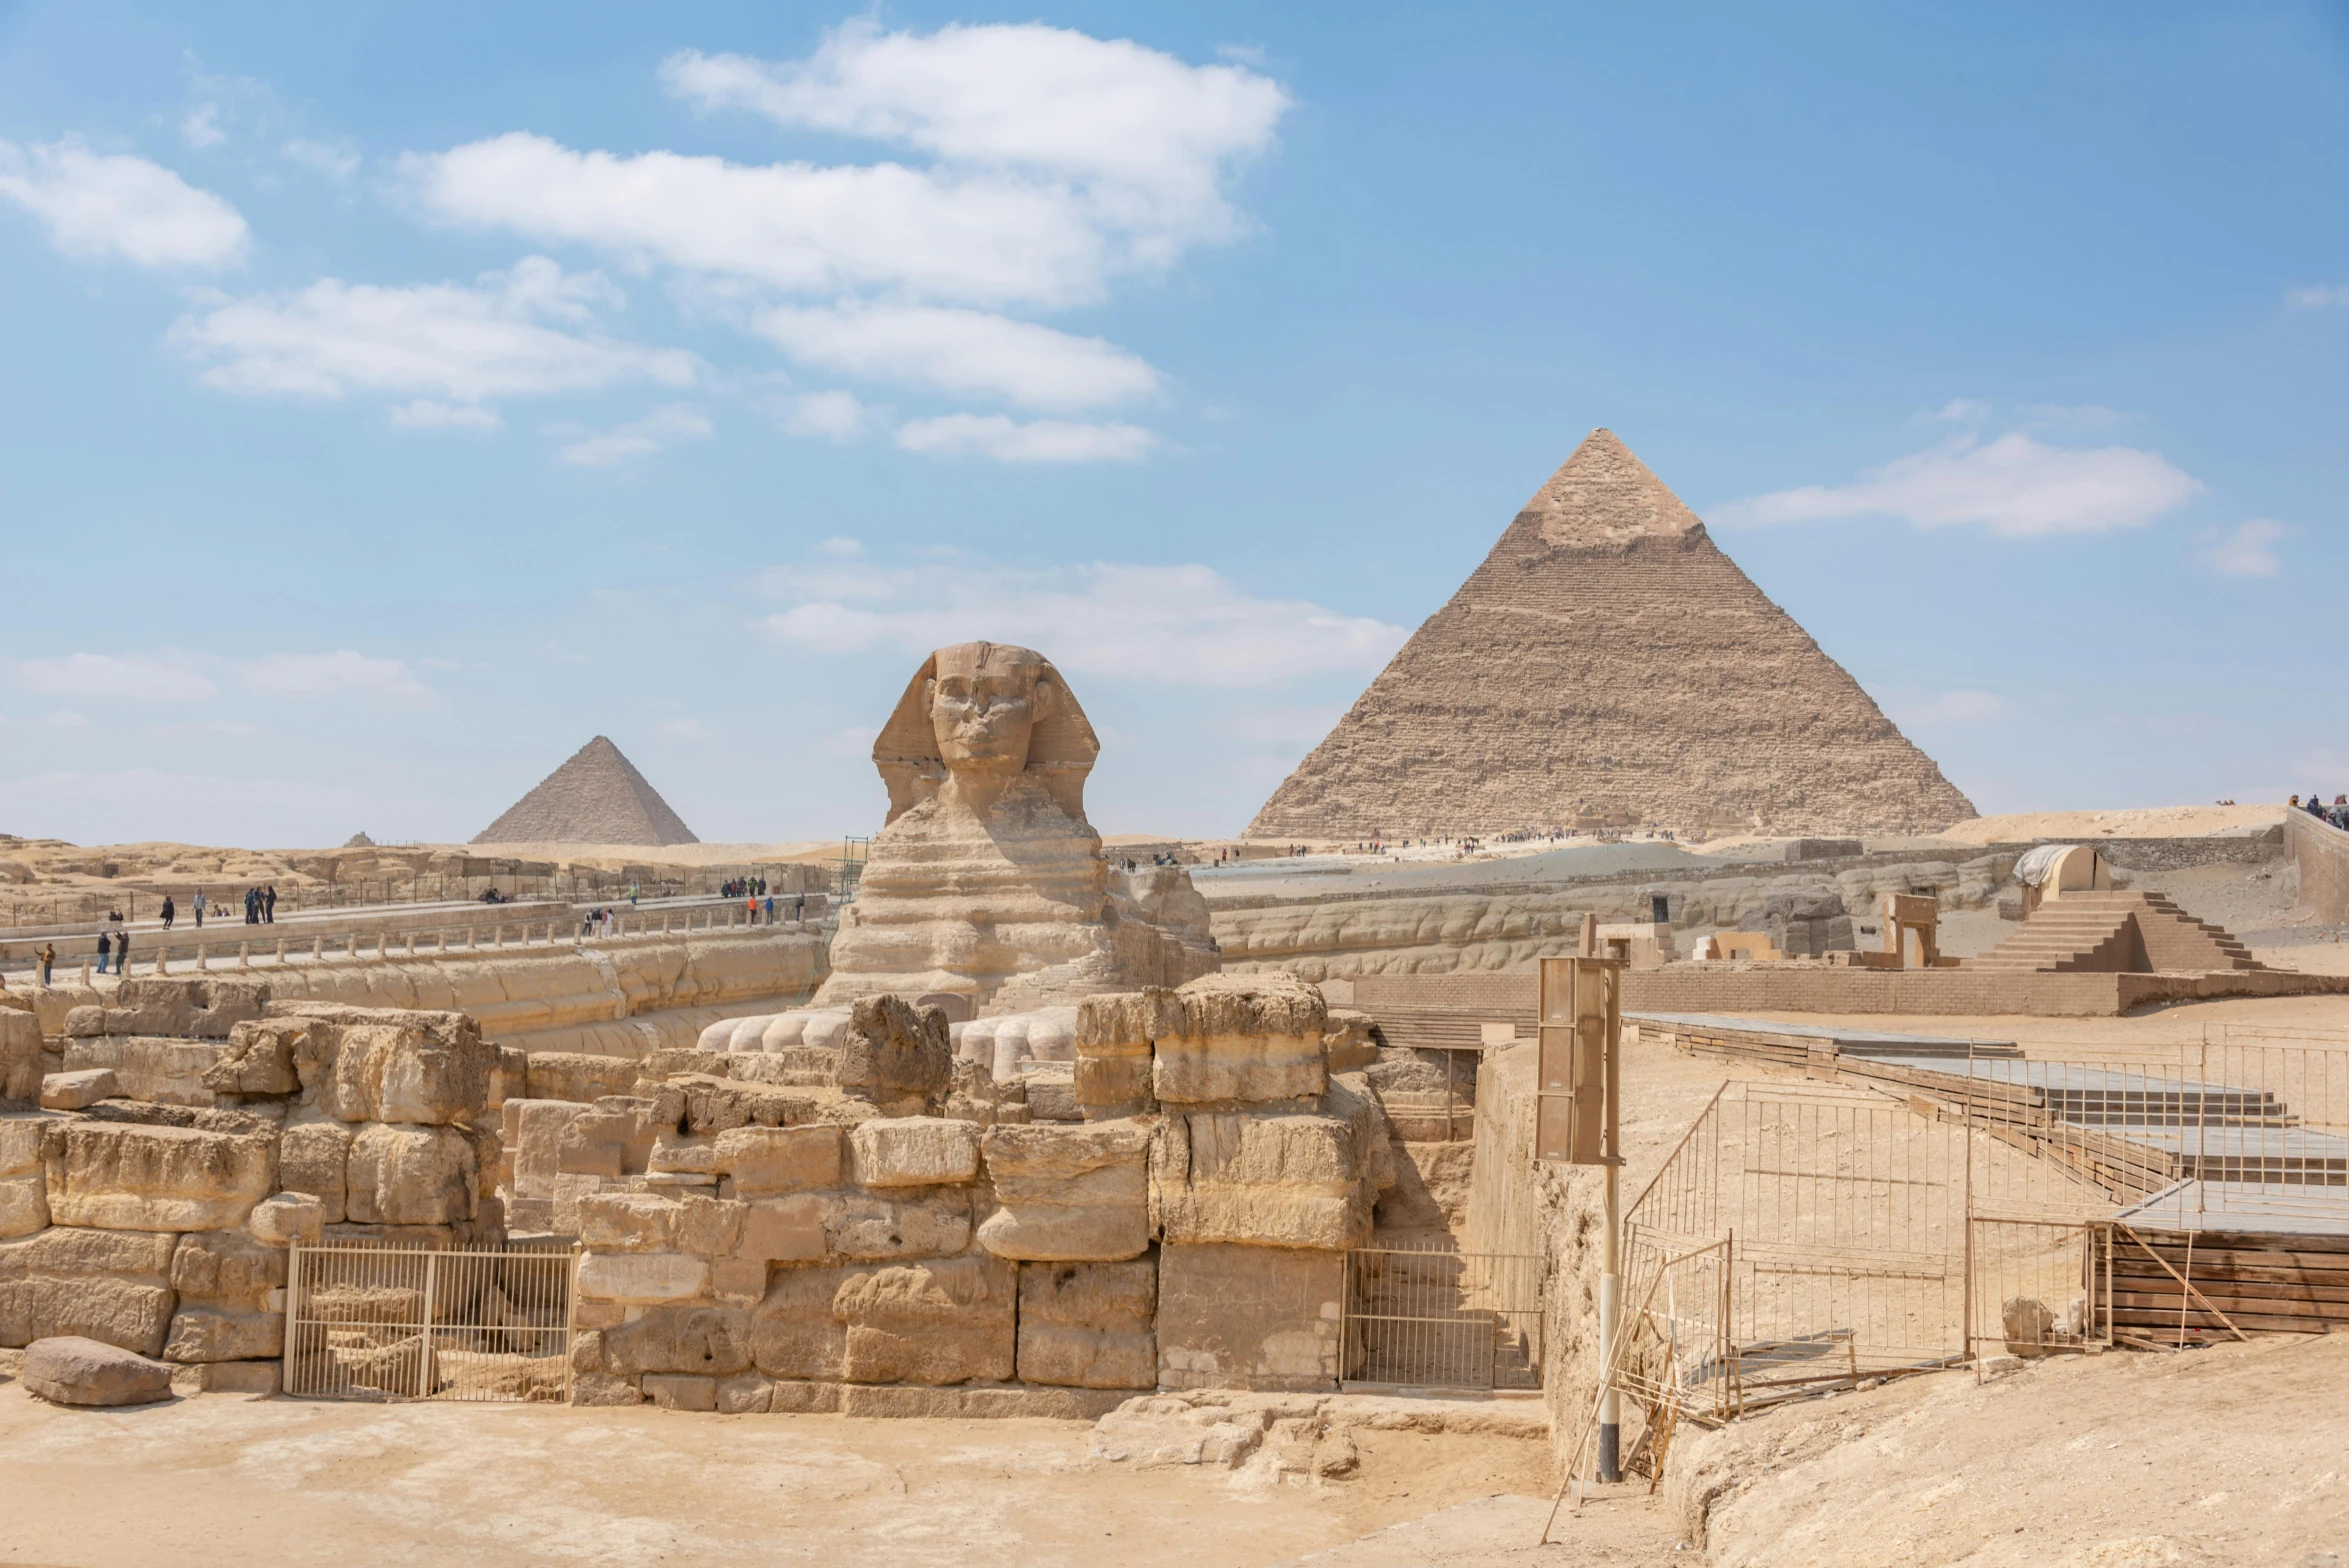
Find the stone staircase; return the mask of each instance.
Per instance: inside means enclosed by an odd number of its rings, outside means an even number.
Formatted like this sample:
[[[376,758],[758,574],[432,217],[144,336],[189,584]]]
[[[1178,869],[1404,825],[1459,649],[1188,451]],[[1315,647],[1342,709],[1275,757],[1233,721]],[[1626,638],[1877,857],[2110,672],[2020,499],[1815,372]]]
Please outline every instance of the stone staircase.
[[[2017,931],[1990,952],[1965,962],[1966,969],[2003,972],[2134,972],[2256,970],[2263,968],[2239,939],[2219,926],[2195,919],[2158,892],[2118,891],[2071,892],[2041,904]]]

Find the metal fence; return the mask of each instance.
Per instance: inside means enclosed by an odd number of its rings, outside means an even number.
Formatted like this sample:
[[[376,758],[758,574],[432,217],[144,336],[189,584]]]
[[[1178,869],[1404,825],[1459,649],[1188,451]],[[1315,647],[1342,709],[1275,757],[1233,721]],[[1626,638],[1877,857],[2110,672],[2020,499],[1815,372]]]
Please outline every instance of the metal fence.
[[[1343,1367],[1350,1382],[1486,1390],[1539,1388],[1542,1363],[1541,1259],[1531,1254],[1472,1253],[1387,1247],[1349,1250],[1346,1261]]]
[[[424,1399],[497,1402],[568,1402],[571,1385],[570,1345],[578,1249],[514,1247],[460,1251],[347,1245],[291,1249],[282,1386],[290,1396],[381,1401]]]

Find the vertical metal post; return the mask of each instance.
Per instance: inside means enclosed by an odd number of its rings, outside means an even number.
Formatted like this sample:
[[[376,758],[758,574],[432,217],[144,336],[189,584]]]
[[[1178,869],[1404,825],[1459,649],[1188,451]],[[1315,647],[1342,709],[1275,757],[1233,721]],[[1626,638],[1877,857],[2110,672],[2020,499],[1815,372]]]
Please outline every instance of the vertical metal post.
[[[281,1351],[280,1392],[290,1396],[295,1393],[296,1342],[297,1328],[300,1320],[302,1249],[297,1238],[289,1244]]]
[[[566,1404],[571,1402],[574,1391],[574,1377],[572,1347],[575,1337],[576,1306],[578,1297],[577,1276],[582,1255],[582,1244],[574,1240],[572,1244],[566,1278],[566,1310],[563,1343],[563,1354]]]
[[[1620,1393],[1613,1376],[1619,1329],[1620,1264],[1619,1019],[1619,970],[1612,967],[1578,966],[1577,982],[1595,978],[1608,992],[1607,1013],[1609,1028],[1604,1071],[1604,1138],[1603,1149],[1604,1213],[1599,1307],[1602,1374],[1606,1377],[1600,1413],[1598,1466],[1600,1482],[1620,1481]]]
[[[434,1298],[436,1289],[439,1253],[427,1252],[421,1315],[422,1325],[420,1345],[417,1398],[429,1398],[432,1386],[432,1349]]]

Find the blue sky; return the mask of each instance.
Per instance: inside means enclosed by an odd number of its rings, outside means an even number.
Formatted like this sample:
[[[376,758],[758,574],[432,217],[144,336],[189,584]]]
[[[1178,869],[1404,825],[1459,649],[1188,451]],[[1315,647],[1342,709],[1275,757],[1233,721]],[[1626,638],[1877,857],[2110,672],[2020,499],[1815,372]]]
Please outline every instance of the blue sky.
[[[0,4],[0,830],[97,842],[159,837],[264,844],[467,837],[592,734],[611,734],[706,840],[810,838],[871,830],[883,805],[868,738],[928,645],[986,633],[1052,654],[1105,737],[1089,799],[1104,831],[1233,833],[1591,426],[1613,427],[1986,811],[2176,803],[2349,788],[2349,729],[2337,691],[2349,290],[2349,14],[2338,7],[1066,7],[1043,13],[933,8]]]

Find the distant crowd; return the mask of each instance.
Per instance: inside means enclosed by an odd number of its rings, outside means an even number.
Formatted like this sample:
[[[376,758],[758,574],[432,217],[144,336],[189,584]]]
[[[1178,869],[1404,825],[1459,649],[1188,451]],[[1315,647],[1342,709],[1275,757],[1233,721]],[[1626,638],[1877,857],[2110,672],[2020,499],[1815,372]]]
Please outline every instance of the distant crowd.
[[[2304,801],[2298,794],[2291,797],[2290,807],[2303,810],[2337,828],[2349,830],[2349,795],[2336,794],[2330,806],[2324,803],[2320,794],[2311,792]]]

